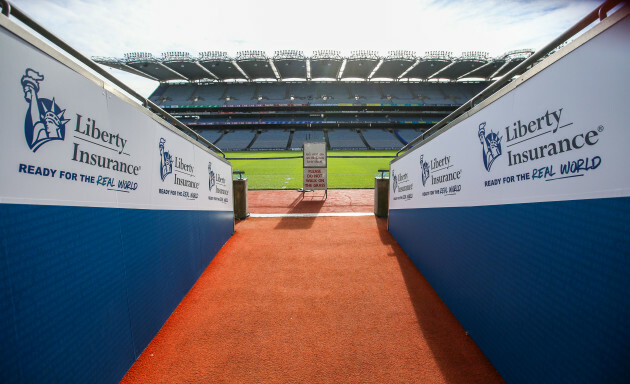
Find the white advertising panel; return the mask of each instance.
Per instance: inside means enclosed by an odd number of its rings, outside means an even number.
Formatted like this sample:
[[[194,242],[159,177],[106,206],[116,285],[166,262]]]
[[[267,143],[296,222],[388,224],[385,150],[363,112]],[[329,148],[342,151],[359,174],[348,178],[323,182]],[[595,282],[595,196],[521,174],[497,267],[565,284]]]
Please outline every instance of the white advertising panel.
[[[630,134],[628,130],[630,90],[630,51],[628,47],[630,20],[626,18],[583,44],[481,110],[391,164],[391,189],[389,205],[391,209],[486,205],[630,196]]]
[[[139,108],[121,99],[81,73],[80,67],[72,69],[7,31],[0,28],[0,45],[4,51],[0,58],[0,113],[3,118],[3,128],[0,132],[0,202],[4,203],[159,209],[216,210],[232,211],[231,165],[199,147],[160,123]]]

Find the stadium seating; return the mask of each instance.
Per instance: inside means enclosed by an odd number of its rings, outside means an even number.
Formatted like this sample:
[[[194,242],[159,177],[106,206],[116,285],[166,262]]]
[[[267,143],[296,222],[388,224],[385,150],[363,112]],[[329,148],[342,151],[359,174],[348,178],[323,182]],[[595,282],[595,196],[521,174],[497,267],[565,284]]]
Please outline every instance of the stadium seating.
[[[196,131],[203,137],[209,141],[213,143],[214,143],[220,138],[223,133],[223,129],[201,129]]]
[[[247,150],[249,145],[255,136],[255,132],[247,129],[236,129],[226,134],[216,143],[222,150],[233,151],[238,151]]]
[[[340,103],[354,103],[354,98],[350,95],[350,91],[346,83],[337,82],[333,83],[319,83],[319,93],[321,97],[326,96],[329,102]]]
[[[328,120],[331,121],[342,123],[354,123],[358,121],[357,117],[353,116],[331,116],[333,117],[329,117]]]
[[[153,92],[149,98],[149,100],[159,105],[163,104],[161,100],[162,100],[163,94],[170,86],[169,84],[165,83],[161,83]]]
[[[262,131],[257,137],[256,140],[250,149],[255,150],[284,150],[287,146],[290,133],[287,131],[279,129],[273,129],[271,130]]]
[[[261,103],[270,103],[275,104],[276,102],[281,103],[287,103],[289,100],[288,92],[288,88],[286,84],[272,83],[263,83],[257,85],[255,98],[262,98]]]
[[[287,104],[404,104],[445,105],[449,106],[462,104],[487,86],[487,83],[445,83],[423,82],[408,83],[336,82],[309,83],[211,83],[199,85],[178,84],[166,85],[162,83],[150,97],[152,101],[160,105],[228,105]]]
[[[358,97],[358,102],[363,103],[383,103],[385,99],[381,93],[379,84],[375,83],[351,83],[347,85],[350,89],[350,93],[356,103]]]
[[[363,149],[368,149],[364,143],[361,139],[361,136],[353,129],[348,129],[339,128],[328,131],[328,136],[331,150],[338,150]]]
[[[202,125],[205,124],[213,125],[218,124],[225,124],[228,118],[224,117],[202,117],[196,121],[197,123]]]
[[[389,118],[382,116],[359,116],[359,122],[362,123],[387,123],[391,121]]]
[[[481,84],[455,83],[443,83],[438,85],[447,96],[452,96],[457,100],[457,104],[461,104],[465,102],[470,99],[486,87],[486,84]]]
[[[250,116],[244,117],[246,116],[235,117],[231,117],[231,116],[227,119],[228,123],[241,123],[246,124],[259,123],[261,119],[259,117],[255,116]]]
[[[301,149],[304,141],[326,141],[331,149],[397,149],[417,136],[487,86],[490,82],[461,82],[313,81],[267,82],[212,82],[196,84],[160,84],[150,98],[183,122],[207,135],[223,150]]]
[[[288,84],[289,89],[289,97],[292,96],[295,98],[295,103],[313,102],[313,100],[317,100],[319,96],[318,95],[317,85],[310,83],[292,83]]]
[[[252,85],[248,84],[230,84],[226,92],[224,98],[220,102],[221,104],[225,102],[229,105],[248,104],[256,104],[256,100],[254,94],[255,89]],[[230,100],[226,102],[226,98],[230,97]]]
[[[215,105],[222,104],[222,100],[225,98],[225,94],[227,87],[225,84],[220,84],[215,86],[199,86],[195,95],[196,100],[193,104],[200,105]]]
[[[297,116],[295,119],[295,121],[309,122],[321,122],[323,121],[323,117],[319,116]]]
[[[448,98],[442,91],[439,87],[437,83],[409,83],[408,85],[417,100],[419,100],[422,104],[427,105],[451,105],[456,103]]]
[[[192,96],[196,89],[197,89],[197,85],[193,85],[183,84],[184,85],[172,86],[168,87],[161,96],[160,99],[166,99],[165,104],[177,105],[188,104],[192,104]]]
[[[390,132],[386,130],[373,128],[365,128],[361,130],[362,134],[372,149],[400,149],[403,145],[399,139],[397,139],[395,135]]]
[[[402,139],[403,140],[403,144],[405,144],[411,141],[417,137],[422,133],[414,129],[408,128],[402,128],[400,129],[395,129],[394,131],[395,135]]]
[[[281,123],[286,121],[290,121],[291,118],[290,117],[288,118],[284,116],[263,116],[260,118],[261,122],[268,122]]]
[[[296,129],[293,135],[292,140],[290,144],[290,149],[295,150],[301,150],[303,146],[304,142],[326,142],[325,136],[323,130],[319,129],[313,129],[309,130],[303,129]]]
[[[413,93],[410,90],[405,84],[387,83],[380,83],[379,85],[384,96],[386,99],[388,95],[392,98],[392,103],[414,103],[418,102],[418,99],[414,97]]]

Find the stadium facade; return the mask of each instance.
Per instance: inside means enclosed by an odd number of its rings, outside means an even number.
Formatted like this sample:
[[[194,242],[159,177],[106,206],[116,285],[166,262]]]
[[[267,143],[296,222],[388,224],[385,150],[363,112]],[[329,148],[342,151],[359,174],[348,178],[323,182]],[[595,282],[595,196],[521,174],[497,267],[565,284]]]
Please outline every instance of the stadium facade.
[[[300,51],[276,51],[271,58],[264,51],[243,51],[231,58],[226,52],[210,51],[195,57],[186,52],[165,52],[158,59],[149,53],[140,52],[125,54],[123,59],[95,57],[97,63],[161,82],[149,99],[223,150],[284,150],[301,149],[304,141],[326,141],[330,150],[383,149],[398,149],[403,146],[533,54],[532,50],[525,49],[508,52],[492,59],[486,52],[465,52],[457,58],[447,51],[431,51],[420,57],[410,51],[391,51],[384,58],[374,51],[353,51],[348,58],[333,50],[315,51],[309,58]]]

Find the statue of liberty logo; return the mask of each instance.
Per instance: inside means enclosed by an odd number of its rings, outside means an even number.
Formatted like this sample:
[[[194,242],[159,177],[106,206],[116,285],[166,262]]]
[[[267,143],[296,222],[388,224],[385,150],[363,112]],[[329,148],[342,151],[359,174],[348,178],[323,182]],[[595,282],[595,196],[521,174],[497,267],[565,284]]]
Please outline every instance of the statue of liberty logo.
[[[166,177],[172,172],[172,164],[173,162],[172,157],[168,151],[165,151],[164,145],[166,140],[164,138],[160,138],[159,146],[160,154],[160,173],[162,181],[164,181]]]
[[[491,131],[487,136],[485,133],[485,128],[486,122],[482,122],[479,126],[478,134],[481,144],[483,148],[483,155],[484,165],[487,171],[489,172],[493,163],[502,153],[501,147],[501,143],[502,137],[498,136],[498,134]]]
[[[422,173],[422,182],[423,186],[425,186],[430,174],[429,166],[428,163],[423,161],[423,155],[421,155],[420,158],[420,162]]]
[[[212,163],[210,162],[208,163],[209,181],[209,190],[211,191],[214,186],[216,182],[215,178],[215,174],[212,170]]]
[[[51,100],[39,96],[40,82],[44,80],[44,76],[31,68],[28,68],[20,80],[23,87],[24,97],[29,106],[26,114],[24,127],[25,129],[25,139],[30,149],[35,152],[43,145],[54,140],[64,140],[66,123],[71,120],[64,118],[65,109],[62,110],[56,103],[54,98]]]

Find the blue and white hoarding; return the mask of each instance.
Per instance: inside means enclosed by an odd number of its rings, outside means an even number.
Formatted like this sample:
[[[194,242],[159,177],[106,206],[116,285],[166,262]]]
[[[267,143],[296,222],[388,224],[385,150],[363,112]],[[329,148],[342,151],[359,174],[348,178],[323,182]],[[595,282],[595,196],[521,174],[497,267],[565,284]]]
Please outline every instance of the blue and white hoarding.
[[[0,115],[3,119],[0,134],[0,322],[0,340],[0,382],[71,382],[118,383],[234,231],[231,172],[231,164],[175,129],[0,14]]]
[[[2,94],[2,106],[5,125],[14,129],[4,129],[0,148],[5,159],[0,170],[0,179],[7,181],[0,184],[0,197],[3,203],[91,206],[146,209],[183,209],[228,211],[232,209],[231,200],[230,165],[159,122],[142,113],[110,92],[71,71],[56,71],[47,64],[24,66],[22,60],[4,62],[0,86],[5,90]],[[29,47],[22,47],[24,62],[38,63],[28,59]],[[210,175],[221,181],[210,187]],[[80,93],[68,83],[84,88]],[[169,155],[168,171],[165,162],[164,155]]]
[[[627,5],[532,69],[431,138],[391,163],[389,230],[507,382],[621,382],[630,378],[628,339],[629,329],[630,255],[630,135],[628,102],[630,98],[630,19]]]

